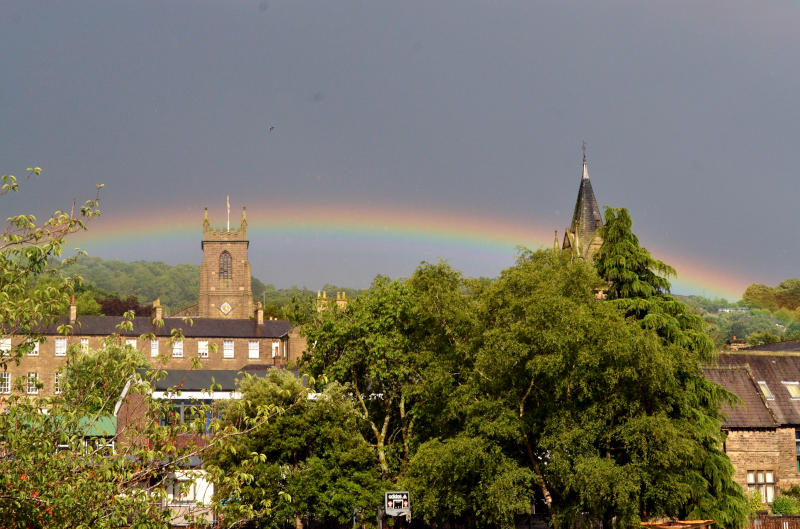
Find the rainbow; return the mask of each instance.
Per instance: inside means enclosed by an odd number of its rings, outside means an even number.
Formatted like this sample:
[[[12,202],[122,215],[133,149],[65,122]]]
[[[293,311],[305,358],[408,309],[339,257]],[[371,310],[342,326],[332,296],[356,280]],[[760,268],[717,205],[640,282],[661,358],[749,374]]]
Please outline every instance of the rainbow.
[[[247,211],[248,235],[251,241],[269,237],[281,237],[296,240],[305,245],[322,236],[333,236],[365,246],[381,243],[402,243],[407,248],[416,245],[441,247],[442,257],[447,258],[448,252],[457,250],[479,255],[488,253],[507,257],[510,265],[519,246],[535,249],[553,247],[554,232],[523,220],[478,214],[448,209],[426,209],[384,204],[361,204],[299,203],[295,204],[270,204]],[[141,213],[114,212],[92,221],[88,231],[74,235],[69,242],[98,254],[113,246],[133,248],[143,248],[154,243],[179,244],[200,239],[202,210],[193,215],[182,210],[166,214],[154,214],[143,218]],[[710,263],[666,249],[649,246],[654,256],[675,267],[679,275],[672,280],[674,292],[737,300],[750,282]],[[223,227],[224,213],[214,212],[210,217],[215,227]],[[231,228],[239,228],[240,211],[231,211]]]

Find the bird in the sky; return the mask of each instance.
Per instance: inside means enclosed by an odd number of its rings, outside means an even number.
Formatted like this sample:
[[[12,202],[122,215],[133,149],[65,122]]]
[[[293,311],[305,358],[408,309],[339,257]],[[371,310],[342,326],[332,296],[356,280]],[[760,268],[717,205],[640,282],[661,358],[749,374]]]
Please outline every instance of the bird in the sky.
[[[269,126],[268,131],[270,133],[271,133],[275,130],[275,126]]]

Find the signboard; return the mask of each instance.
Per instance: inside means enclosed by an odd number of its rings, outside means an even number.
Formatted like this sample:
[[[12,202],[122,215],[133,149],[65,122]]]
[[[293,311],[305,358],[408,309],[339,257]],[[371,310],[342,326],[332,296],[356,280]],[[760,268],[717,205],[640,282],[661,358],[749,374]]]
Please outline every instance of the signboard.
[[[410,499],[409,492],[405,491],[393,491],[385,493],[385,503],[384,501],[385,511],[387,516],[410,516]]]

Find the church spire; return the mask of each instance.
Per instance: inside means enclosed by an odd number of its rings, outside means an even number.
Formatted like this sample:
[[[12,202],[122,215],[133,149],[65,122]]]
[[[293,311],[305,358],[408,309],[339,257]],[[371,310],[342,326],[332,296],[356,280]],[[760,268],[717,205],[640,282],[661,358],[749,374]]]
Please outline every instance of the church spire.
[[[597,230],[603,225],[602,217],[596,200],[588,173],[586,151],[585,141],[582,146],[583,158],[582,175],[572,220],[570,227],[566,231],[562,248],[569,249],[577,255],[583,258],[589,258],[599,247],[602,242],[596,235]]]

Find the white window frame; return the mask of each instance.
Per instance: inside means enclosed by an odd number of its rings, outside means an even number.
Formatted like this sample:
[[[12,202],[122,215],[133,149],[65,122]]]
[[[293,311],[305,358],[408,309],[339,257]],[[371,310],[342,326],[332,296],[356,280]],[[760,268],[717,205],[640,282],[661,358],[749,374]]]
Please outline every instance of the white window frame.
[[[775,475],[773,470],[747,470],[747,482],[748,494],[758,490],[763,502],[771,504],[774,498],[775,488]]]
[[[81,352],[85,353],[89,351],[89,338],[81,338],[80,341],[80,348]]]
[[[37,340],[34,344],[34,348],[28,353],[28,356],[39,356],[39,349],[40,344]]]
[[[781,383],[784,385],[792,400],[800,400],[800,383],[796,381],[782,381]]]
[[[775,398],[774,394],[768,386],[766,381],[758,381],[757,383],[760,389],[766,400],[774,400]]]
[[[259,342],[256,340],[250,340],[248,344],[248,359],[258,359],[260,354]]]
[[[67,348],[67,337],[55,337],[55,346],[54,350],[55,356],[66,356]]]
[[[61,371],[55,371],[54,374],[54,394],[60,394],[61,392],[60,382],[61,376]]]
[[[0,394],[9,394],[11,391],[11,374],[7,372],[0,372]]]
[[[231,359],[235,357],[235,345],[234,340],[223,340],[223,358],[231,358]]]
[[[173,343],[172,350],[172,357],[175,358],[183,358],[183,341],[176,341]]]
[[[0,338],[0,356],[9,356],[12,347],[11,342],[11,338],[9,337],[7,338]]]
[[[39,394],[38,381],[38,372],[28,372],[26,379],[26,393],[32,395]]]
[[[151,357],[157,357],[159,353],[159,341],[157,338],[150,341],[150,351]]]
[[[137,348],[137,340],[134,338],[127,338],[129,339],[125,339],[125,345],[128,346],[129,346],[135,349]]]
[[[197,340],[197,347],[198,349],[197,354],[199,358],[209,358],[209,344],[208,340]]]
[[[280,356],[280,341],[276,340],[272,342],[272,358],[276,358]]]

